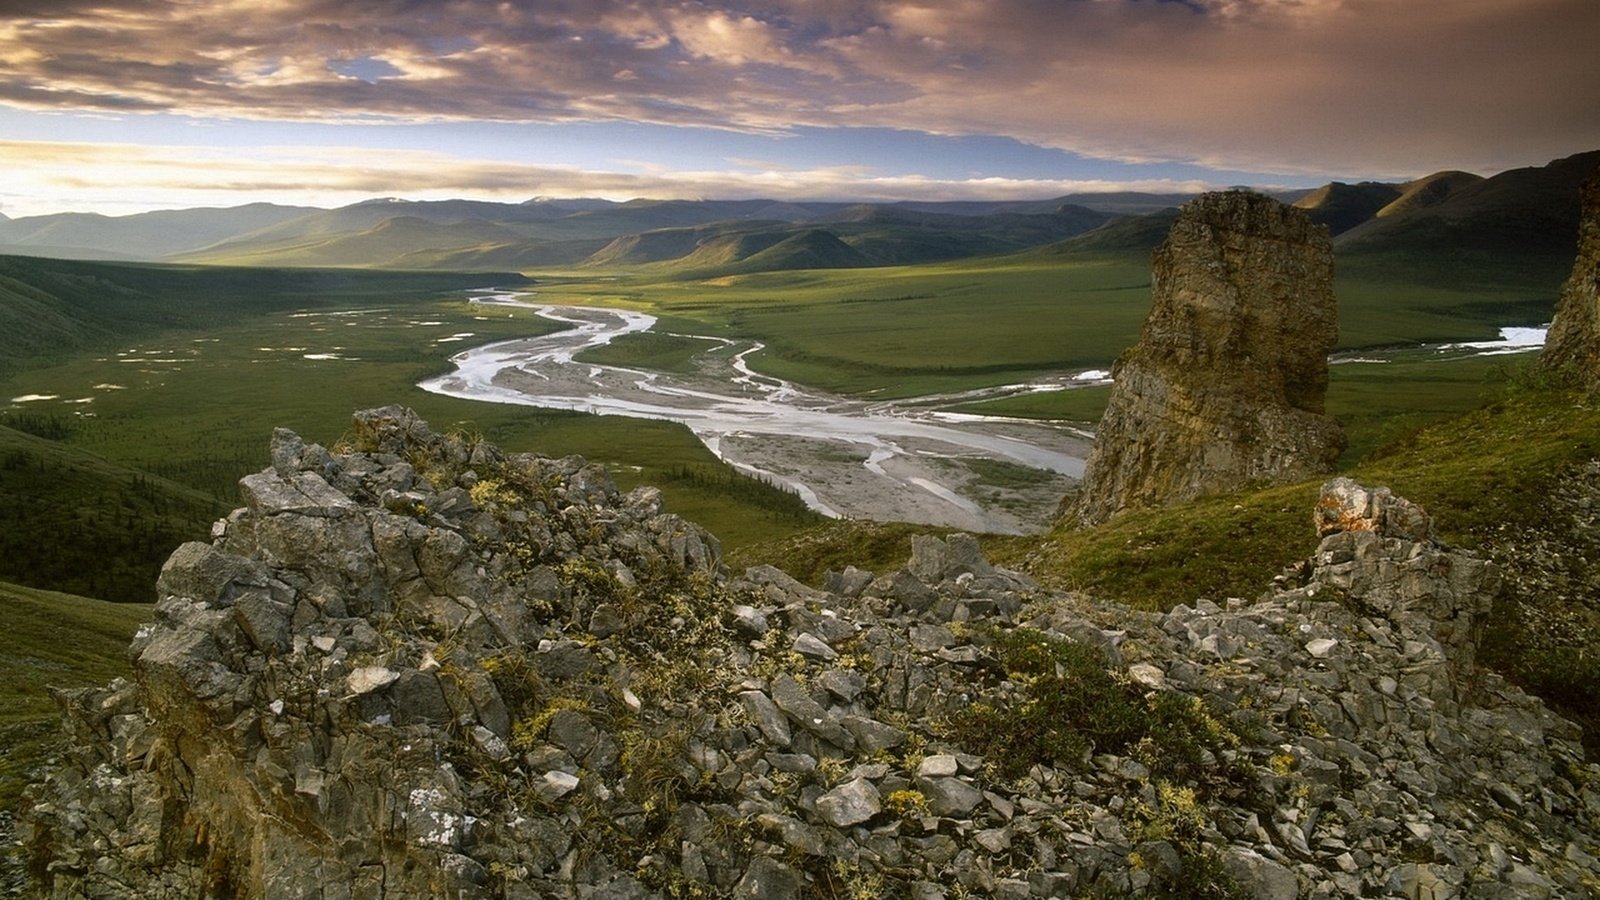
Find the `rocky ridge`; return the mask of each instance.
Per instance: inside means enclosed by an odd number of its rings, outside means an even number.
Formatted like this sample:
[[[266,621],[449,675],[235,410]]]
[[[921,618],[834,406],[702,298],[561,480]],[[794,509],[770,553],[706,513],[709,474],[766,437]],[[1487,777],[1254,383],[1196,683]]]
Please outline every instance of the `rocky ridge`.
[[[1113,370],[1114,384],[1076,504],[1076,517],[1084,524],[1100,523],[1124,508],[1158,506],[1233,488],[1253,481],[1300,480],[1329,471],[1345,443],[1341,429],[1322,413],[1328,380],[1327,357],[1339,333],[1332,278],[1333,255],[1326,227],[1315,225],[1306,213],[1259,194],[1233,191],[1207,194],[1184,205],[1153,261],[1152,306],[1137,343],[1118,359]]]
[[[1494,566],[1433,541],[1427,514],[1405,500],[1340,479],[1328,484],[1312,519],[1324,537],[1314,557],[1279,575],[1258,599],[1199,600],[1159,616],[1041,590],[1025,577],[988,565],[970,537],[917,538],[907,568],[879,575],[848,568],[814,590],[767,566],[727,576],[710,535],[663,510],[653,488],[619,494],[603,471],[580,460],[507,456],[483,443],[434,433],[407,410],[358,413],[352,446],[333,453],[281,430],[273,436],[273,468],[243,480],[246,506],[218,524],[211,543],[180,547],[162,573],[157,619],[132,645],[136,680],[62,694],[73,749],[32,794],[20,829],[43,897],[245,897],[1062,896],[1066,895],[1518,897],[1587,895],[1599,888],[1600,768],[1585,763],[1575,727],[1473,662],[1477,638],[1498,577]]]
[[[1600,168],[1587,179],[1582,189],[1577,255],[1571,275],[1565,284],[1551,324],[1547,341],[1539,359],[1539,365],[1546,370],[1571,374],[1577,381],[1590,386],[1600,386]]]

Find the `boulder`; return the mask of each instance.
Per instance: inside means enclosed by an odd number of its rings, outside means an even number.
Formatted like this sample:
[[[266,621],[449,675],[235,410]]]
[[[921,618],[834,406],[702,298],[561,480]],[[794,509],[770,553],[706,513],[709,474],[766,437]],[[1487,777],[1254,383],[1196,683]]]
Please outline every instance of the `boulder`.
[[[1339,335],[1332,279],[1332,249],[1325,227],[1314,225],[1306,213],[1255,193],[1232,191],[1204,195],[1182,207],[1166,242],[1156,250],[1153,265],[1153,303],[1137,343],[1116,360],[1111,397],[1098,429],[1075,510],[1079,522],[1094,525],[1125,509],[1163,505],[1256,482],[1296,480],[1328,471],[1345,445],[1341,428],[1324,414],[1328,354]]]

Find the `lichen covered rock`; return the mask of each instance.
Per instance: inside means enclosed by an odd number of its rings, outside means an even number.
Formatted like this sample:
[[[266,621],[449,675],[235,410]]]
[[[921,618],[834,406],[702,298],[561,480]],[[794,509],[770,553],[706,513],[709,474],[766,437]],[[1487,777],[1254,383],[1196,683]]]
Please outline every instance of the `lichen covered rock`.
[[[1162,505],[1256,481],[1295,480],[1328,471],[1344,445],[1341,429],[1322,413],[1328,379],[1327,358],[1338,332],[1332,277],[1333,254],[1327,233],[1304,213],[1262,195],[1235,191],[1207,194],[1185,205],[1153,260],[1153,303],[1138,340],[1114,365],[1112,395],[1099,427],[1076,508],[1078,520],[1092,525],[1124,509]]]
[[[969,537],[919,538],[908,568],[880,575],[853,570],[827,579],[849,593],[813,589],[768,566],[728,576],[708,534],[664,512],[650,488],[623,495],[584,461],[507,456],[481,443],[434,434],[406,410],[359,413],[354,447],[334,453],[278,433],[272,470],[250,478],[247,505],[219,526],[213,543],[183,546],[163,569],[158,619],[133,642],[136,681],[62,693],[71,750],[26,802],[20,832],[45,897],[484,897],[1127,896],[1161,890],[1170,896],[1474,896],[1579,895],[1599,884],[1600,770],[1584,762],[1576,728],[1473,664],[1474,640],[1494,589],[1494,568],[1370,512],[1415,507],[1356,484],[1330,484],[1324,506],[1362,513],[1329,517],[1320,550],[1253,603],[1196,601],[1159,616],[1044,591],[1024,576],[988,564]]]
[[[1587,386],[1600,386],[1600,171],[1595,171],[1582,187],[1577,255],[1571,275],[1565,284],[1552,321],[1545,347],[1540,356],[1539,365],[1547,370],[1564,373]]]

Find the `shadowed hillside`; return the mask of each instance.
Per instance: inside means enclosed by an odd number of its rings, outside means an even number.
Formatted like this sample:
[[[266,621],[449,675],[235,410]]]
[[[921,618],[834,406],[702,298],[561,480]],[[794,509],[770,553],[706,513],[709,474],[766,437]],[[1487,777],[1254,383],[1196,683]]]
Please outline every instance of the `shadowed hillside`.
[[[57,357],[81,348],[105,345],[168,329],[200,329],[235,322],[244,317],[301,308],[430,296],[449,290],[517,284],[527,280],[515,273],[418,273],[329,270],[152,266],[0,256],[0,371],[22,365],[31,358]]]

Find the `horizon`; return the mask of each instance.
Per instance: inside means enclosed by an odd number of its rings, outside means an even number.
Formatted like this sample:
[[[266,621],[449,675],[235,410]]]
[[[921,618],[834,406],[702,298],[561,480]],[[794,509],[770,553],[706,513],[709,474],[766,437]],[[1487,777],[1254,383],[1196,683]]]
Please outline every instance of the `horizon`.
[[[1600,5],[1590,0],[1462,0],[1397,5],[1364,0],[1091,0],[1076,3],[787,0],[607,0],[603,2],[461,0],[432,15],[409,0],[335,4],[320,0],[214,0],[167,6],[133,0],[17,0],[0,13],[0,210],[12,219],[63,212],[130,213],[262,203],[332,209],[383,196],[516,202],[529,197],[877,202],[1041,199],[1106,191],[1189,193],[1244,184],[1271,191],[1313,188],[1331,181],[1406,181],[1451,168],[1488,176],[1600,146],[1600,121],[1589,108],[1600,87],[1600,60],[1589,44],[1600,28]]]

